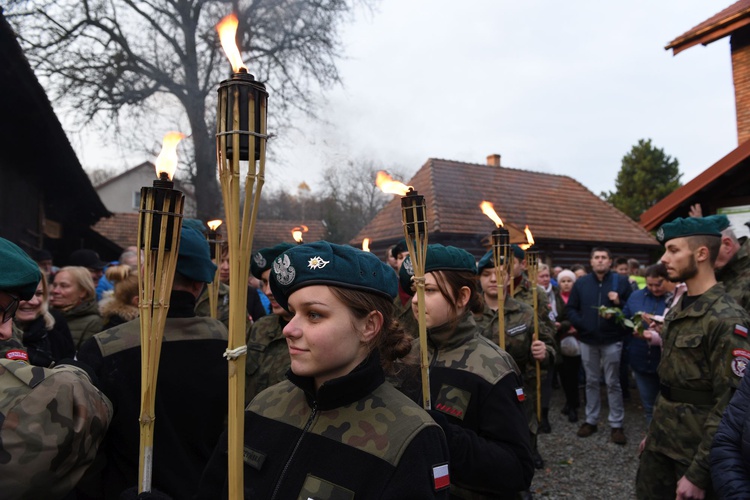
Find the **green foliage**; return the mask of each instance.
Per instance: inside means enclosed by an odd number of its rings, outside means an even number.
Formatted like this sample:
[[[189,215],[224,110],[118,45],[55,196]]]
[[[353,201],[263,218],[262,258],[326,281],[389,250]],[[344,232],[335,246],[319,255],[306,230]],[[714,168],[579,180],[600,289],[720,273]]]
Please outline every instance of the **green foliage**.
[[[652,145],[651,139],[646,140],[641,139],[622,160],[621,168],[615,182],[616,190],[600,194],[603,198],[628,216],[637,221],[641,215],[645,211],[682,185],[680,179],[682,175],[679,171],[679,161],[668,155],[663,150]]]

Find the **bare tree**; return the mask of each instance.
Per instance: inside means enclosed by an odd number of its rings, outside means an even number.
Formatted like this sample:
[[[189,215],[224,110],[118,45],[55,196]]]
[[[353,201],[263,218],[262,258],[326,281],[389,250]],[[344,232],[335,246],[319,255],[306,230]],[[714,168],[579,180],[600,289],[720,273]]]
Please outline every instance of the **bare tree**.
[[[251,72],[270,89],[269,120],[271,128],[284,128],[294,110],[310,114],[315,112],[315,91],[329,87],[341,81],[336,64],[341,55],[340,27],[351,15],[356,4],[373,0],[9,0],[4,12],[18,32],[21,43],[38,75],[49,82],[53,100],[61,99],[78,112],[80,123],[103,123],[118,133],[137,135],[140,127],[160,116],[175,121],[180,120],[189,128],[192,141],[190,179],[195,186],[199,217],[205,220],[219,215],[221,198],[216,177],[214,130],[216,89],[219,82],[228,76],[231,70],[221,51],[215,24],[225,15],[234,10],[240,19],[239,40]]]

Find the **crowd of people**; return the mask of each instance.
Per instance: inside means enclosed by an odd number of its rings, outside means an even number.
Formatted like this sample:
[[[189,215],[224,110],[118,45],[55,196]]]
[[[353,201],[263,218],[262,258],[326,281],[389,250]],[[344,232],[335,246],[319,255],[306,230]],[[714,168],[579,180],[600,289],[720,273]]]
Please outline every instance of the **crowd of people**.
[[[551,393],[558,386],[564,394],[563,412],[583,444],[602,426],[602,387],[607,399],[609,440],[625,446],[624,405],[633,378],[649,427],[639,446],[640,466],[634,481],[638,498],[743,498],[750,489],[750,383],[742,377],[750,358],[750,243],[736,238],[725,215],[675,219],[656,231],[665,253],[651,266],[612,256],[607,248],[594,246],[588,263],[565,269],[548,262],[529,272],[525,251],[514,244],[506,262],[496,262],[491,251],[477,259],[462,248],[429,244],[422,278],[417,276],[404,242],[389,248],[384,261],[368,252],[323,241],[298,245],[283,243],[253,253],[247,303],[244,474],[244,498],[529,498],[534,471],[545,466],[537,445],[538,434],[552,432],[549,420]],[[94,250],[78,249],[59,270],[44,252],[33,260],[12,242],[0,238],[0,488],[3,498],[113,499],[138,497],[141,368],[137,248],[127,248],[117,263],[103,263]],[[140,498],[228,498],[227,453],[228,364],[226,360],[229,281],[228,250],[212,260],[201,221],[187,220],[183,225],[163,341],[157,385],[151,492],[141,493]],[[419,288],[423,286],[428,372],[420,367]],[[207,285],[218,271],[218,318],[210,318]]]

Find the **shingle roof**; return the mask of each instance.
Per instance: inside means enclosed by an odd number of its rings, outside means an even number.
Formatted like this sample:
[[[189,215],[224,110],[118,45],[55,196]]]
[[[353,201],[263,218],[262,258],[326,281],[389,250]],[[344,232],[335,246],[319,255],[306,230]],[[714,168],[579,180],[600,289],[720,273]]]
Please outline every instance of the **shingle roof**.
[[[667,50],[672,49],[674,55],[686,49],[698,44],[706,45],[729,35],[734,31],[743,26],[750,24],[750,0],[740,0],[689,30],[672,41],[664,48]]]
[[[288,220],[257,220],[256,224],[253,243],[253,248],[258,249],[275,245],[282,242],[294,243],[291,231],[296,227],[304,225],[308,227],[308,232],[303,234],[304,241],[310,242],[325,239],[328,233],[322,221]],[[122,247],[136,245],[137,241],[138,219],[138,213],[118,213],[111,217],[100,220],[93,229]],[[218,231],[223,233],[221,225]]]
[[[492,202],[496,211],[504,223],[510,223],[521,229],[528,223],[535,239],[558,240],[604,243],[623,243],[639,245],[656,245],[656,241],[634,221],[601,199],[571,177],[510,168],[437,159],[429,159],[408,183],[425,196],[428,212],[429,233],[474,234],[489,234],[495,225],[480,210],[479,205],[484,200]],[[394,197],[351,242],[358,245],[365,236],[375,240],[394,240],[402,234],[399,197]]]

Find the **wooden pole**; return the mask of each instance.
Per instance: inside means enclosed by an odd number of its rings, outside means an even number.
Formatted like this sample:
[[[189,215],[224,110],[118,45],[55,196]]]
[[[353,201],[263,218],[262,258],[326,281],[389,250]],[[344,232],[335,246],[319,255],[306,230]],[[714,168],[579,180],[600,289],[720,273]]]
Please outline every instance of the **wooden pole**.
[[[499,227],[492,232],[492,240],[493,258],[498,286],[498,328],[499,346],[506,351],[505,326],[504,308],[505,306],[505,289],[507,280],[505,271],[509,258],[510,253],[509,232],[503,228]]]
[[[539,340],[538,296],[538,287],[537,283],[538,271],[538,252],[530,249],[526,251],[527,270],[532,287],[533,304],[534,314],[534,326],[533,341]],[[536,381],[537,415],[538,421],[541,421],[541,372],[540,361],[535,360],[536,376]]]

